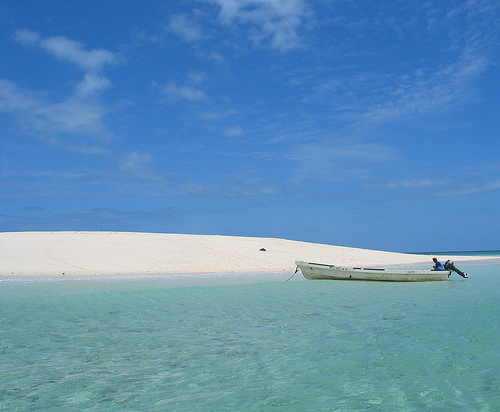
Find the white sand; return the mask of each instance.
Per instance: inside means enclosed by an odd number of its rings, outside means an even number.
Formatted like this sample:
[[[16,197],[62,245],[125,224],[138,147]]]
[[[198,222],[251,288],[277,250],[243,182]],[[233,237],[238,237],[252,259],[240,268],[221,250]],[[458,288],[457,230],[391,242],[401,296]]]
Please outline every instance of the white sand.
[[[138,275],[190,273],[258,272],[294,271],[296,260],[350,266],[383,266],[419,263],[428,263],[430,269],[432,264],[430,257],[426,256],[376,251],[278,239],[222,236],[111,232],[18,232],[14,233],[0,233],[0,276],[45,276]],[[481,259],[466,257],[466,261]],[[465,260],[454,256],[455,261]]]

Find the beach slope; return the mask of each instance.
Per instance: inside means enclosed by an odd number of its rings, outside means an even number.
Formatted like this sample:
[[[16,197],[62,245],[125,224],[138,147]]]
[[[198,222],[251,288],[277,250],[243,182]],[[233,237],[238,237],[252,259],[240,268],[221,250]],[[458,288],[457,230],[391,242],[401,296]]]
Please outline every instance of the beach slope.
[[[186,273],[270,272],[281,271],[293,271],[295,260],[350,266],[384,266],[404,264],[431,263],[429,256],[395,253],[269,238],[147,233],[113,232],[0,232],[0,276],[45,276],[140,275]]]

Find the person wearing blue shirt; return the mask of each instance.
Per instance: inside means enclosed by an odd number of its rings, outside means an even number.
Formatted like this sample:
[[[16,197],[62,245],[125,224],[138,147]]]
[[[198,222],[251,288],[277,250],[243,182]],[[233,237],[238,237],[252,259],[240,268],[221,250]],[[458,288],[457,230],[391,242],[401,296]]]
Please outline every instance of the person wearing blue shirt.
[[[437,270],[442,271],[446,270],[443,264],[434,257],[432,260],[433,260],[434,264],[433,270]]]

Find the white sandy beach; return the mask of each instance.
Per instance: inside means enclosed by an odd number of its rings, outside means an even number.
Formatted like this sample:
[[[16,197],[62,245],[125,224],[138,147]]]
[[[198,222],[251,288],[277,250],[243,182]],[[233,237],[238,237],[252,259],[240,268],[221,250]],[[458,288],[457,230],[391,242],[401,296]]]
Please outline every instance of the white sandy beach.
[[[351,266],[383,266],[428,263],[430,268],[432,264],[429,256],[395,253],[269,238],[240,237],[226,236],[115,232],[0,232],[0,276],[59,276],[132,275],[212,273],[294,271],[296,260]],[[480,257],[461,258],[453,255],[453,261],[485,259]]]

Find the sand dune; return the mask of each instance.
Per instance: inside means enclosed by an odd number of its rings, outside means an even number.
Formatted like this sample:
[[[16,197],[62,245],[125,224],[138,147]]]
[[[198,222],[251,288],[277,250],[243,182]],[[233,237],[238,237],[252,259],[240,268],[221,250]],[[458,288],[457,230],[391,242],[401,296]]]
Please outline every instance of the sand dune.
[[[340,265],[352,265],[381,266],[418,263],[431,263],[430,258],[426,256],[386,252],[270,238],[239,237],[225,236],[114,232],[18,232],[14,233],[0,233],[0,276],[119,275],[141,275],[181,273],[254,272],[294,271],[294,260],[300,260]],[[461,260],[454,256],[455,261]]]

